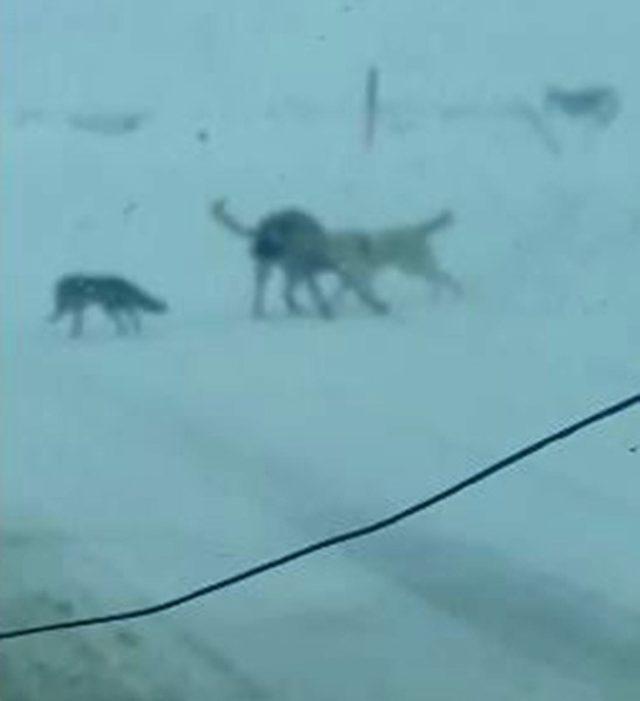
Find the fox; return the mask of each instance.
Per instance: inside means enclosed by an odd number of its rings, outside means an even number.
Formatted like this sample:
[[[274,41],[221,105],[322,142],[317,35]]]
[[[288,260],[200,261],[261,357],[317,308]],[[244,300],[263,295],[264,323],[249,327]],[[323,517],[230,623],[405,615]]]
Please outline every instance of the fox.
[[[302,283],[306,286],[320,316],[328,319],[333,316],[333,309],[318,281],[319,274],[331,273],[337,276],[343,286],[353,291],[364,305],[377,314],[386,314],[389,306],[377,297],[366,279],[362,279],[347,268],[333,255],[330,240],[323,226],[315,216],[296,208],[283,209],[265,216],[253,227],[246,226],[228,212],[225,199],[218,199],[211,204],[210,212],[214,220],[221,224],[228,230],[249,240],[251,244],[250,251],[255,262],[254,291],[252,311],[254,318],[263,318],[265,314],[265,300],[267,283],[274,269],[278,266],[284,274],[285,282],[283,296],[288,312],[296,316],[302,312],[295,293]]]
[[[130,330],[136,333],[141,332],[141,323],[140,312],[163,314],[169,310],[166,302],[152,296],[131,282],[119,276],[106,275],[70,274],[59,278],[54,287],[54,311],[48,318],[50,322],[56,322],[67,315],[71,315],[70,337],[78,337],[82,335],[86,308],[93,305],[101,307],[104,313],[113,321],[118,335],[127,334]]]

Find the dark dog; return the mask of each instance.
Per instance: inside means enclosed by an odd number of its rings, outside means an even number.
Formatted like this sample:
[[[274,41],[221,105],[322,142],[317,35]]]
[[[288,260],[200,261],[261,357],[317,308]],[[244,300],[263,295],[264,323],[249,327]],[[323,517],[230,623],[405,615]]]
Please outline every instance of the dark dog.
[[[165,313],[168,308],[166,303],[148,294],[132,283],[120,277],[107,275],[91,275],[75,274],[62,277],[55,285],[54,294],[55,309],[49,320],[55,322],[67,314],[71,315],[70,335],[76,337],[82,334],[85,309],[92,305],[100,306],[105,314],[114,322],[117,333],[124,334],[131,330],[138,333],[141,328],[140,312],[155,313]]]
[[[275,267],[280,267],[285,276],[284,301],[290,313],[295,314],[302,312],[294,293],[301,283],[305,285],[320,315],[326,318],[332,317],[332,310],[318,282],[318,275],[324,273],[334,273],[346,288],[352,289],[365,306],[378,314],[386,313],[388,309],[386,304],[375,296],[368,281],[355,276],[334,254],[329,237],[320,223],[312,216],[300,210],[294,209],[282,210],[265,217],[253,228],[243,225],[227,211],[224,199],[213,203],[211,210],[214,219],[231,231],[251,240],[251,252],[255,262],[255,282],[253,308],[254,317],[264,316],[264,301],[267,282]]]

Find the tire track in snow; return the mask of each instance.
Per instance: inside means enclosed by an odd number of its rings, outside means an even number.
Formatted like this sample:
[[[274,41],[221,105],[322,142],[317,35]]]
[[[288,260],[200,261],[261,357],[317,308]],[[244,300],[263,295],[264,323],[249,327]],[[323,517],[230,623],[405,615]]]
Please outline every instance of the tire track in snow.
[[[0,648],[3,701],[61,700],[134,701],[181,701],[185,698],[207,698],[211,695],[226,701],[266,701],[272,697],[268,689],[242,670],[233,657],[222,648],[201,640],[192,632],[186,632],[168,618],[132,627],[112,626],[35,636]],[[65,619],[91,611],[105,610],[114,604],[109,584],[117,581],[120,592],[129,588],[120,571],[111,567],[110,563],[84,551],[82,546],[65,538],[44,537],[41,543],[36,532],[27,539],[20,537],[4,538],[3,571],[12,573],[3,577],[0,593],[3,626],[19,626],[28,621]]]
[[[134,701],[153,698],[162,701],[176,701],[186,698],[206,698],[213,694],[217,699],[265,701],[273,697],[266,686],[242,669],[242,665],[229,652],[165,617],[130,629],[116,626],[39,636],[0,648],[3,677],[3,701],[28,701],[45,698],[84,701],[88,699]],[[63,525],[61,531],[56,531],[56,514],[59,509],[64,525],[69,502],[57,504],[55,500],[36,512],[32,523],[22,507],[18,521],[2,537],[3,576],[0,591],[3,627],[16,627],[33,621],[62,619],[109,609],[126,600],[149,604],[149,597],[127,573],[121,562],[110,562],[110,548],[102,548],[103,541],[92,538],[91,529],[78,531]],[[61,457],[73,459],[74,430],[56,435],[57,422],[50,426],[50,417],[67,411],[82,440],[117,435],[125,442],[141,427],[154,424],[153,403],[141,398],[146,411],[140,411],[140,402],[128,394],[137,389],[101,381],[100,374],[94,375],[85,358],[49,357],[38,366],[33,357],[20,370],[31,373],[26,386],[37,391],[41,401],[22,395],[12,427],[32,434],[23,436],[23,448],[15,453],[11,469],[25,471],[26,482],[39,479],[51,470],[58,470],[59,479],[70,479],[64,473],[73,466],[59,462]],[[157,436],[171,443],[171,418],[156,425]],[[35,453],[24,445],[42,440],[45,445]],[[78,414],[77,397],[86,397],[86,410]],[[30,476],[30,457],[41,463]],[[70,446],[59,452],[56,437]],[[32,483],[33,496],[42,491]],[[95,435],[84,435],[97,427]]]

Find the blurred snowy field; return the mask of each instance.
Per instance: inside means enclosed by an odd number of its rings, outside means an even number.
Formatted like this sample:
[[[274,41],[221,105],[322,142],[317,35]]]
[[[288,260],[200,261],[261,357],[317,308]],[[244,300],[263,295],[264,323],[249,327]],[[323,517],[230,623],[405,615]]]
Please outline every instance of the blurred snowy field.
[[[637,201],[640,94],[635,84],[637,7],[629,2],[397,2],[278,3],[127,2],[22,1],[3,5],[1,314],[3,380],[0,609],[3,629],[151,604],[305,543],[392,513],[579,416],[637,390],[637,315],[640,212]],[[328,552],[151,620],[8,641],[0,646],[4,699],[261,699],[325,701],[378,699],[633,700],[640,694],[640,599],[638,593],[638,420],[633,410],[381,535]],[[434,301],[422,283],[389,272],[377,280],[378,292],[393,305],[389,318],[373,318],[353,303],[334,322],[286,317],[273,287],[273,317],[259,324],[249,317],[252,271],[245,244],[219,229],[208,216],[209,201],[222,195],[247,222],[291,203],[315,212],[330,228],[381,227],[423,218],[450,206],[457,225],[433,237],[438,259],[465,285],[464,299]],[[169,299],[171,315],[149,319],[140,338],[118,338],[97,312],[80,341],[45,323],[55,277],[73,271],[116,272]],[[563,150],[553,155],[524,121],[505,116],[503,107],[521,99],[536,104],[548,84],[614,84],[623,96],[623,112],[606,132],[561,120],[548,122]],[[382,111],[375,149],[363,152],[361,126],[364,74],[372,62],[380,67]],[[135,129],[109,133],[124,115],[145,115]],[[463,119],[447,119],[447,108],[472,107]]]

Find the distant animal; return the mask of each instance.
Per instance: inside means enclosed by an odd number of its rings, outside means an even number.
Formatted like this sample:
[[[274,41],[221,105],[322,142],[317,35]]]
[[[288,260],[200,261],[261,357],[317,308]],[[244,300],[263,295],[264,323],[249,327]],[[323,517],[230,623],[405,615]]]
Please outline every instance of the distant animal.
[[[200,129],[196,132],[196,137],[199,142],[204,144],[205,143],[209,142],[210,138],[210,135],[208,130],[204,128]]]
[[[437,295],[443,290],[457,297],[462,294],[462,288],[459,282],[441,267],[430,244],[430,235],[454,223],[454,216],[450,211],[444,210],[434,218],[414,224],[392,227],[371,231],[355,231],[335,232],[329,237],[332,256],[339,261],[344,268],[361,280],[371,281],[374,276],[384,269],[394,269],[408,276],[415,276],[423,279],[432,287]],[[344,291],[344,287],[339,290],[339,295]]]
[[[111,275],[70,274],[59,279],[54,288],[54,310],[49,319],[53,323],[68,315],[71,316],[70,336],[75,337],[82,335],[85,309],[93,305],[101,307],[104,312],[114,323],[118,334],[126,334],[131,330],[138,333],[141,329],[140,312],[161,314],[168,310],[167,303],[152,296],[124,278]]]
[[[550,112],[558,112],[569,118],[580,119],[586,118],[591,119],[600,126],[604,127],[609,125],[616,117],[620,110],[620,100],[618,92],[613,87],[603,86],[597,86],[571,90],[554,87],[547,88],[544,98],[544,108]]]
[[[255,318],[264,317],[266,286],[272,272],[278,266],[284,274],[285,282],[283,297],[289,313],[298,314],[302,311],[295,294],[301,284],[305,285],[320,315],[326,318],[333,316],[333,310],[318,281],[318,275],[325,273],[334,273],[345,287],[352,289],[364,305],[377,314],[385,314],[389,307],[375,295],[367,280],[361,279],[334,257],[330,244],[330,240],[323,227],[315,217],[299,209],[285,209],[266,216],[254,227],[249,227],[241,223],[229,213],[224,200],[216,200],[211,207],[211,215],[227,229],[250,240],[252,256],[255,262],[255,280],[252,310]]]

